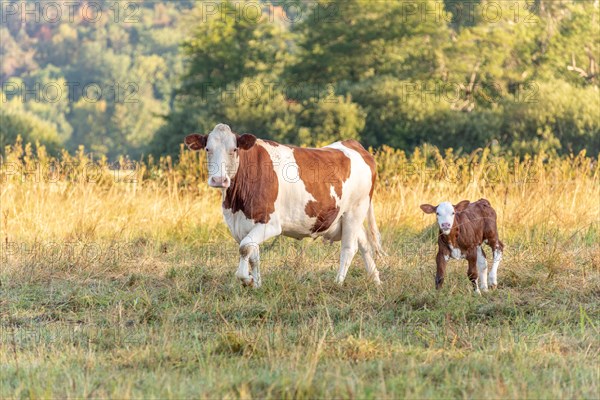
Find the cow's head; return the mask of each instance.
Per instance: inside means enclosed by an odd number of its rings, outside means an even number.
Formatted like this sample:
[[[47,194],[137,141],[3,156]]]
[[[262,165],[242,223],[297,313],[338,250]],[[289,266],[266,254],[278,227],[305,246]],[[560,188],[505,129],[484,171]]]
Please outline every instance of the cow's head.
[[[239,168],[239,151],[247,150],[254,146],[256,139],[255,135],[248,134],[238,135],[232,132],[229,126],[224,124],[217,124],[209,135],[192,134],[187,136],[184,141],[188,148],[195,151],[205,149],[207,153],[208,169],[208,184],[212,187],[225,189],[229,187]]]
[[[437,220],[440,229],[444,235],[448,235],[450,232],[454,223],[455,217],[455,213],[463,211],[470,203],[468,200],[464,200],[453,206],[450,202],[442,202],[437,206],[433,206],[429,204],[424,204],[419,207],[426,213],[429,214],[436,212]]]

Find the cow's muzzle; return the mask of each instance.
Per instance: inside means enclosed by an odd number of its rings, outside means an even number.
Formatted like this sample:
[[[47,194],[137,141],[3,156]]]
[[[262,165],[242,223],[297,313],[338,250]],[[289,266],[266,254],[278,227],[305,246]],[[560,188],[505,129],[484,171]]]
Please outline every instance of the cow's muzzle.
[[[229,187],[231,182],[229,177],[226,176],[224,177],[213,176],[209,178],[209,182],[208,183],[210,187],[219,188],[227,188]]]

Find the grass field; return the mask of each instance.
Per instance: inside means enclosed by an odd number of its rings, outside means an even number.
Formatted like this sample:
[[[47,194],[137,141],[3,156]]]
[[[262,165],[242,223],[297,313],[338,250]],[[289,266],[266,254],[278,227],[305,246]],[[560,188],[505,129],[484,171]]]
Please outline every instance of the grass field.
[[[360,257],[356,257],[343,288],[334,284],[340,244],[327,245],[320,241],[279,238],[262,245],[262,289],[243,288],[235,277],[239,252],[221,217],[218,193],[207,189],[202,161],[196,154],[184,153],[176,165],[169,159],[151,161],[132,171],[108,171],[105,160],[97,160],[92,168],[85,153],[62,156],[63,167],[58,169],[44,151],[18,146],[7,153],[0,178],[2,265],[0,276],[0,397],[72,397],[349,398],[514,398],[599,398],[600,339],[600,169],[596,160],[583,155],[559,158],[542,154],[523,160],[501,157],[486,149],[465,156],[423,147],[409,157],[387,148],[377,152],[380,180],[375,196],[377,217],[388,256],[378,261],[383,286],[377,290],[367,279]],[[499,272],[499,289],[477,297],[471,293],[464,262],[451,261],[444,290],[434,290],[436,230],[433,217],[424,215],[417,206],[424,202],[474,200],[486,196],[498,211],[500,236],[507,248]]]

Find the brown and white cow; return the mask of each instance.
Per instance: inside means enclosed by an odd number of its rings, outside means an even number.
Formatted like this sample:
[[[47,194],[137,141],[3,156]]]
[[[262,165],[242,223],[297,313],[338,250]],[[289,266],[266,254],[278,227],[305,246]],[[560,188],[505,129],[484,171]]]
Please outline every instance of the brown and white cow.
[[[493,252],[493,262],[489,275],[490,288],[497,288],[497,270],[502,257],[504,245],[499,239],[497,230],[496,213],[487,199],[481,199],[473,203],[465,200],[453,206],[450,202],[443,202],[436,207],[425,203],[419,207],[427,214],[436,213],[439,227],[438,246],[438,252],[436,258],[437,269],[436,278],[436,289],[441,288],[444,281],[445,268],[449,258],[460,259],[466,258],[468,262],[468,276],[473,285],[474,289],[477,293],[488,290],[488,269],[486,257],[482,247],[483,243],[489,244]]]
[[[379,274],[369,248],[377,254],[383,254],[371,200],[375,183],[376,173],[374,157],[353,139],[334,143],[322,148],[302,148],[259,139],[250,134],[239,135],[233,132],[228,125],[218,124],[208,135],[192,134],[185,138],[185,144],[192,150],[207,150],[209,186],[221,189],[223,194],[222,208],[225,220],[233,236],[239,244],[240,256],[239,266],[236,275],[244,285],[259,287],[261,283],[259,264],[259,244],[280,234],[298,239],[308,237],[324,237],[327,241],[342,241],[337,283],[343,283],[354,254],[360,249],[368,274],[376,284],[380,284]],[[368,230],[362,225],[367,218]]]

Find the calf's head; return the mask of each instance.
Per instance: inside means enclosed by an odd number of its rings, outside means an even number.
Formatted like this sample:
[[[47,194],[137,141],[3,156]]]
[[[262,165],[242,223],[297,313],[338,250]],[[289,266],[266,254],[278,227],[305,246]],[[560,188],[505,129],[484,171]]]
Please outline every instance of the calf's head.
[[[450,232],[454,223],[455,217],[455,213],[463,211],[470,203],[468,200],[464,200],[453,206],[450,202],[442,202],[437,206],[433,206],[429,204],[422,204],[420,207],[425,213],[430,214],[435,212],[437,217],[437,221],[440,229],[444,235],[448,235]]]
[[[247,134],[239,135],[232,132],[229,126],[224,124],[219,124],[207,135],[193,134],[189,135],[185,138],[184,142],[189,149],[194,151],[205,150],[207,154],[208,170],[208,182],[209,186],[217,188],[225,189],[229,187],[238,170],[240,159],[239,150],[245,151],[255,145],[256,139],[255,135]]]

